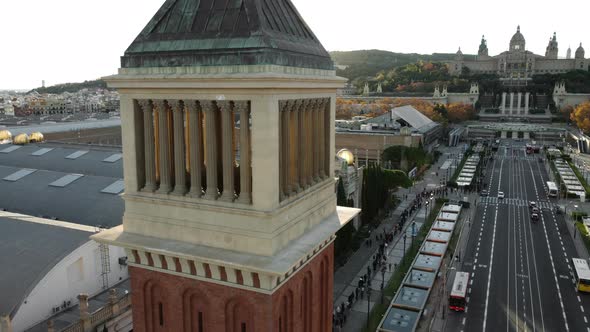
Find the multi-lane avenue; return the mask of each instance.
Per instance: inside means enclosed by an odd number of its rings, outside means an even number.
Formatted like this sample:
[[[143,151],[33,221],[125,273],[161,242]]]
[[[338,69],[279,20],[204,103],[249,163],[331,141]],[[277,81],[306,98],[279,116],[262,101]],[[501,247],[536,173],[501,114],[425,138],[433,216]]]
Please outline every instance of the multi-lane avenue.
[[[446,331],[590,331],[590,294],[577,293],[574,285],[571,258],[577,256],[572,239],[565,224],[564,216],[555,212],[556,201],[547,194],[548,175],[543,162],[539,162],[538,155],[527,155],[523,146],[501,146],[486,167],[485,173],[489,197],[480,197],[475,207],[476,211],[465,248],[460,269],[471,274],[466,313],[449,313],[446,325]],[[540,209],[539,220],[535,222],[531,221],[530,201],[535,201]],[[498,197],[500,192],[506,194],[504,199]]]

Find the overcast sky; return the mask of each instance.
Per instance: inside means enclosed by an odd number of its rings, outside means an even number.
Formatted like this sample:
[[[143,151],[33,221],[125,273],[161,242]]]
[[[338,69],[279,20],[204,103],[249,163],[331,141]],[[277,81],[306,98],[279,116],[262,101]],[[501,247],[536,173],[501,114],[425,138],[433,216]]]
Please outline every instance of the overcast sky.
[[[462,0],[437,1],[357,0],[291,0],[295,5],[327,50],[383,49],[388,51],[421,53],[455,52],[460,45],[464,53],[476,53],[482,34],[486,35],[491,56],[507,49],[511,37],[519,23],[527,42],[527,49],[539,54],[544,54],[550,35],[557,31],[560,56],[565,57],[566,49],[571,45],[573,53],[581,41],[590,50],[590,30],[587,20],[590,1],[572,0],[548,1],[498,0],[486,2]],[[119,65],[119,57],[165,0],[4,0],[1,7],[3,16],[0,20],[0,89],[26,89],[40,86],[43,79],[49,85],[94,79],[115,73]]]

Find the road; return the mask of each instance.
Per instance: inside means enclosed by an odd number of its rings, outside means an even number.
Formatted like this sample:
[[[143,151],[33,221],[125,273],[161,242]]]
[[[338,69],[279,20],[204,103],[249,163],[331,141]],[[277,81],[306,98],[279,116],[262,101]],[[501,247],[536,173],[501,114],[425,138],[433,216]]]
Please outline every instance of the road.
[[[446,331],[590,331],[589,317],[590,307],[590,294],[577,293],[573,282],[572,257],[577,257],[574,245],[566,227],[564,217],[555,214],[553,208],[556,202],[548,197],[546,190],[548,175],[542,163],[538,162],[538,155],[526,155],[524,146],[502,146],[496,154],[493,162],[489,162],[485,173],[490,197],[480,197],[476,207],[476,215],[465,250],[461,270],[472,273],[472,278],[468,293],[468,305],[465,313],[449,312]],[[536,201],[541,210],[540,220],[532,224],[528,201]],[[498,199],[498,192],[504,192],[506,198]]]

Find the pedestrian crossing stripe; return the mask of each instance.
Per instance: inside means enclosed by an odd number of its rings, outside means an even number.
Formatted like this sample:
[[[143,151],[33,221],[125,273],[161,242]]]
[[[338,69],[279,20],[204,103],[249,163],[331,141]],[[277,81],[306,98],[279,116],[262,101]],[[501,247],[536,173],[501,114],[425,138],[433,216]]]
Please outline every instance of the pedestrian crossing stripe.
[[[508,198],[500,199],[497,197],[480,197],[479,202],[481,203],[493,205],[502,204],[520,207],[529,207],[529,201],[522,199],[512,198]],[[536,202],[538,207],[541,209],[552,209],[556,206],[553,203],[545,201]]]

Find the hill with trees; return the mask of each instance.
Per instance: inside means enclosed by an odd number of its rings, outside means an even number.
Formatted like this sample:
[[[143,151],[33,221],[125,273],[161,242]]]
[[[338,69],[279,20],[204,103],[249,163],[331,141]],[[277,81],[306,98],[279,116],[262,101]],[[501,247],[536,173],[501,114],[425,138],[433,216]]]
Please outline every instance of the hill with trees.
[[[342,66],[346,66],[346,69],[339,69],[337,72],[339,76],[347,78],[352,81],[358,78],[374,77],[381,71],[388,71],[393,68],[400,67],[410,64],[420,62],[442,62],[449,61],[454,59],[455,54],[443,53],[436,53],[428,55],[413,53],[398,53],[380,50],[357,50],[359,51],[338,52],[338,51],[329,53],[336,64]],[[475,55],[464,55],[466,60],[470,60],[475,59]]]
[[[106,81],[98,80],[85,81],[81,83],[68,83],[56,85],[48,87],[41,87],[34,89],[29,92],[35,91],[41,94],[60,94],[65,92],[74,93],[84,89],[107,89]]]

